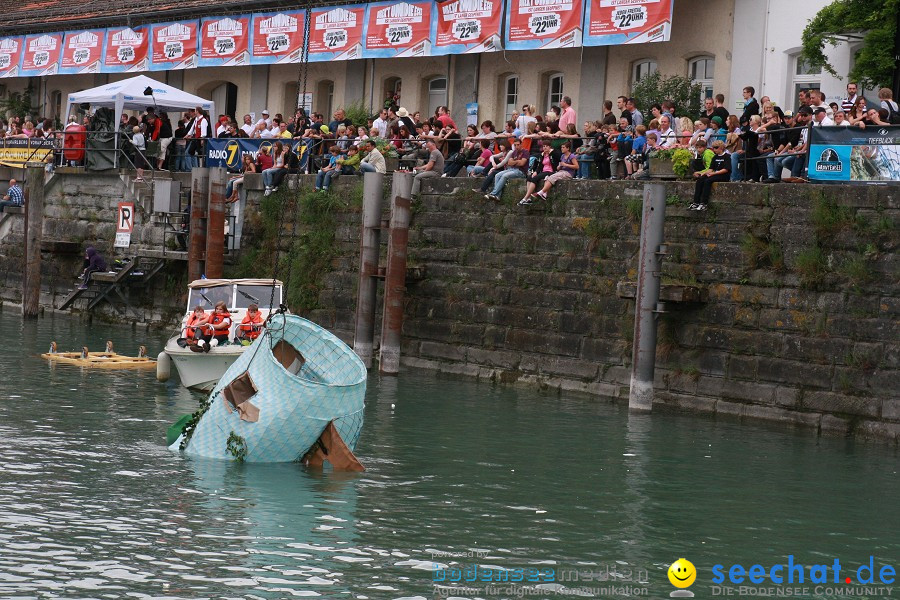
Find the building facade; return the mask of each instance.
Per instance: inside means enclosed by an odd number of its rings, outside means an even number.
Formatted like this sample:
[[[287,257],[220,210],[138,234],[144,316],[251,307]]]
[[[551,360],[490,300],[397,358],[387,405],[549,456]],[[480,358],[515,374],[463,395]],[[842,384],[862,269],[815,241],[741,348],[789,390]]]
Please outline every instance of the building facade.
[[[705,96],[723,93],[729,110],[735,111],[742,103],[741,89],[748,84],[787,109],[794,110],[798,88],[821,88],[830,100],[843,96],[846,82],[809,69],[798,57],[803,27],[828,0],[798,0],[785,15],[784,4],[768,0],[674,0],[671,38],[668,42],[560,49],[509,51],[421,58],[364,59],[308,64],[306,87],[314,110],[330,115],[336,108],[354,104],[377,109],[389,95],[400,95],[400,105],[427,118],[438,105],[449,105],[457,124],[466,122],[465,105],[476,102],[478,120],[504,121],[524,104],[535,105],[542,115],[564,95],[570,96],[581,121],[600,118],[604,100],[627,94],[640,76],[657,70],[666,75],[685,75],[700,83]],[[301,67],[293,63],[149,72],[144,74],[214,101],[218,112],[241,118],[244,113],[259,115],[262,110],[291,115],[304,85]],[[64,119],[66,99],[70,93],[129,77],[134,74],[84,74],[0,79],[0,97],[31,88],[40,115]],[[832,60],[840,73],[850,69],[854,46],[846,44],[832,50]]]

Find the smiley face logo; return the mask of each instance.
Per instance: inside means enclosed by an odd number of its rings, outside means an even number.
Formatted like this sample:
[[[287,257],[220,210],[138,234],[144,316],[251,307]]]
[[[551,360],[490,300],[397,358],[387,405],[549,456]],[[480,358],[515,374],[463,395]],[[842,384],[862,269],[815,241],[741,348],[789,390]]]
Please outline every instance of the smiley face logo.
[[[693,564],[684,558],[680,558],[671,564],[667,572],[670,583],[677,588],[686,588],[691,586],[694,582],[696,578],[697,572]]]

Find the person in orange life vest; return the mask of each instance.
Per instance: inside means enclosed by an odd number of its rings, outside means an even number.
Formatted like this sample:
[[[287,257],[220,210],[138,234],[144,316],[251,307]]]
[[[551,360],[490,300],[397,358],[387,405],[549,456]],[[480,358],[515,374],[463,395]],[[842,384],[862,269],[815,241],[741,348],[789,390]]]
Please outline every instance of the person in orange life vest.
[[[261,332],[264,322],[258,308],[256,303],[248,305],[247,312],[240,325],[237,339],[242,342],[251,342],[258,337]]]
[[[183,334],[183,339],[186,345],[193,345],[199,337],[197,328],[207,321],[207,316],[205,311],[201,305],[197,305],[188,317]]]
[[[213,313],[202,323],[203,327],[201,331],[201,336],[193,350],[203,352],[209,352],[212,340],[215,339],[218,345],[225,344],[228,340],[229,332],[232,322],[230,313],[224,301],[220,301],[215,304]]]

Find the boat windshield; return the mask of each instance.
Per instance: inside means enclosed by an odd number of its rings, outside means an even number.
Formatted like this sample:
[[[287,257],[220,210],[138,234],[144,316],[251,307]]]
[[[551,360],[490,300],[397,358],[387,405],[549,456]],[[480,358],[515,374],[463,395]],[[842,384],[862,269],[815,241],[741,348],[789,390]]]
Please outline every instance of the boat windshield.
[[[235,309],[244,309],[253,303],[257,304],[260,309],[269,309],[272,296],[272,289],[271,285],[252,285],[238,284],[235,304]],[[276,307],[281,303],[281,286],[276,286],[274,301]]]
[[[225,285],[206,288],[194,288],[190,289],[189,305],[189,310],[199,305],[208,310],[213,308],[218,301],[224,301],[230,310],[231,308],[233,286],[229,285]]]

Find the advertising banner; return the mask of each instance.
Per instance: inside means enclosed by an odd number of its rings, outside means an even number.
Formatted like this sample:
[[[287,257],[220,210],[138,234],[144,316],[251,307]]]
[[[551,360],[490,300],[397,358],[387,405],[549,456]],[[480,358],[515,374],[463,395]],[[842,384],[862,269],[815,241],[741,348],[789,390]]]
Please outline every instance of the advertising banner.
[[[19,73],[19,66],[21,58],[23,45],[23,39],[20,35],[16,37],[0,38],[0,77],[16,77]]]
[[[900,181],[900,126],[868,127],[864,128],[835,126],[836,127],[812,127],[810,134],[810,148],[808,169],[809,179],[817,181],[846,182]]]
[[[255,13],[252,17],[251,64],[296,63],[300,62],[303,48],[304,28],[304,10],[276,13]]]
[[[297,154],[298,158],[302,158],[305,151],[305,146],[301,140],[279,139],[255,139],[239,138],[217,139],[212,138],[206,141],[207,167],[224,167],[233,171],[240,170],[243,156],[249,154],[255,160],[262,147],[267,147],[271,151],[276,141],[281,141],[286,147],[289,143],[292,151]]]
[[[52,154],[54,146],[53,141],[48,139],[6,138],[0,141],[0,164],[7,166],[22,168],[28,163],[44,162],[48,156]]]
[[[587,4],[586,10],[584,38],[583,42],[585,46],[612,45],[669,41],[671,32],[673,0],[586,0]]]
[[[105,30],[100,29],[66,33],[59,68],[59,74],[97,73],[101,71],[102,61],[104,53]]]
[[[132,72],[147,71],[149,67],[149,29],[146,25],[134,28],[125,27],[107,28],[106,33],[106,41],[103,64],[101,68],[102,72]]]
[[[309,62],[340,60],[349,60],[361,58],[362,54],[363,31],[365,22],[365,6],[361,5],[339,7],[312,9],[311,24],[309,36]]]
[[[365,37],[363,51],[363,58],[421,57],[431,55],[431,51],[432,5],[438,3],[426,2],[393,2],[389,1],[367,4]]]
[[[582,42],[583,0],[508,0],[506,4],[507,14],[507,30],[505,44],[506,50],[518,50],[580,47]]]
[[[20,72],[20,76],[33,76],[52,75],[58,72],[61,53],[64,37],[62,33],[52,33],[27,36],[24,39],[24,45]]]
[[[165,70],[177,70],[194,68],[198,66],[198,40],[199,22],[195,20],[153,25],[151,29],[151,59],[150,70],[154,71]]]
[[[250,17],[245,15],[238,17],[209,17],[203,18],[201,22],[199,66],[241,66],[249,64]]]
[[[491,52],[502,50],[500,33],[502,12],[502,0],[452,0],[448,2],[437,3],[432,36],[433,42],[432,55]]]

